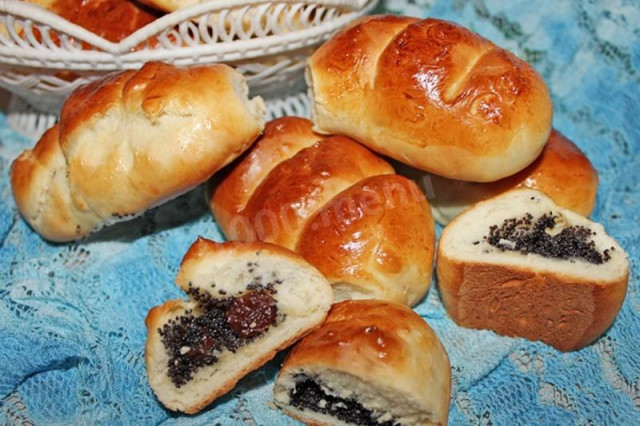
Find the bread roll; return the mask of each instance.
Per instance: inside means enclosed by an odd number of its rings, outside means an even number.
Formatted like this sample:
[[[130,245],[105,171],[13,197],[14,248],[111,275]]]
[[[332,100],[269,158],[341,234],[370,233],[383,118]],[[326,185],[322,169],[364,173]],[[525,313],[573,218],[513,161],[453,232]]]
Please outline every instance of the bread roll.
[[[138,71],[124,71],[78,88],[65,102],[58,123],[43,136],[34,149],[23,152],[11,166],[11,181],[14,198],[23,217],[44,238],[54,241],[67,241],[80,238],[109,224],[134,217],[143,211],[186,192],[209,178],[213,173],[238,156],[254,141],[263,128],[264,102],[259,98],[247,99],[248,89],[243,77],[228,66],[220,65],[183,69],[161,63],[150,63]]]
[[[275,354],[321,324],[329,311],[332,299],[331,287],[318,271],[297,255],[283,248],[260,242],[249,243],[231,242],[220,244],[201,238],[195,242],[184,257],[176,281],[192,300],[172,300],[152,309],[145,320],[148,331],[145,356],[150,385],[160,401],[169,409],[191,413],[199,411],[216,398],[232,389],[242,377],[269,361]]]
[[[354,138],[374,150],[417,168],[453,179],[482,182],[494,181],[518,172],[535,160],[541,151],[551,131],[552,109],[550,96],[544,81],[532,67],[509,52],[461,26],[441,20],[388,16],[364,17],[338,33],[317,50],[311,58],[307,71],[315,129],[323,133],[340,134]]]
[[[346,301],[333,306],[324,324],[297,344],[287,357],[274,386],[275,402],[289,415],[308,424],[321,425],[371,424],[390,425],[446,425],[450,398],[450,366],[447,353],[436,335],[422,318],[408,308],[397,303],[369,300],[365,301]]]
[[[629,269],[627,255],[615,240],[607,235],[602,225],[592,222],[578,214],[558,206],[548,197],[539,191],[530,189],[517,189],[477,204],[454,219],[443,231],[438,246],[437,266],[438,284],[444,304],[450,316],[461,326],[493,330],[500,334],[542,341],[563,351],[577,350],[587,345],[603,333],[613,322],[622,305],[626,292]]]
[[[431,281],[435,238],[434,222],[426,199],[414,183],[393,173],[393,167],[352,140],[339,136],[322,137],[312,132],[310,121],[300,118],[286,117],[267,123],[264,135],[212,192],[211,207],[217,222],[228,239],[268,241],[295,250],[300,253],[334,283],[336,300],[355,298],[379,298],[414,305],[427,293]]]
[[[453,180],[434,175],[429,176],[433,196],[430,201],[434,217],[439,223],[445,225],[463,211],[478,202],[515,188],[525,187],[539,190],[545,193],[561,207],[567,208],[587,217],[591,214],[594,207],[599,180],[597,172],[589,160],[575,144],[554,129],[540,156],[528,167],[512,176],[491,183],[478,183]]]
[[[53,12],[73,23],[80,26],[109,41],[116,43],[158,18],[161,14],[143,7],[138,2],[127,0],[26,0],[27,2],[35,4]]]

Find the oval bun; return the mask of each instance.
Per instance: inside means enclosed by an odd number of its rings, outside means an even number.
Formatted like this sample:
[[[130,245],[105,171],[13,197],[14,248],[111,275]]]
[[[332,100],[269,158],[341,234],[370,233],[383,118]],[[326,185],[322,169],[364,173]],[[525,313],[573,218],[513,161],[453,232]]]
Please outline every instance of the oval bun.
[[[548,90],[541,76],[527,63],[482,37],[456,24],[436,19],[419,20],[404,17],[376,16],[362,19],[339,33],[322,46],[311,58],[307,74],[311,96],[314,100],[313,113],[317,130],[324,133],[343,134],[354,138],[372,149],[414,167],[454,179],[482,182],[493,181],[516,173],[536,159],[544,145],[551,129],[552,105]]]

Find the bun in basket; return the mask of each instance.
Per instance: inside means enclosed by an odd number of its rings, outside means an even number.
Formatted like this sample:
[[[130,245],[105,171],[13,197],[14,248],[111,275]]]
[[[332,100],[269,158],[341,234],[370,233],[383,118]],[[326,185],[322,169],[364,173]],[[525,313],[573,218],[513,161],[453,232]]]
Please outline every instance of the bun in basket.
[[[434,197],[430,201],[434,217],[440,223],[445,225],[456,216],[477,202],[487,199],[515,188],[525,187],[540,190],[550,197],[561,207],[567,208],[586,217],[590,215],[594,207],[599,180],[597,172],[589,160],[575,144],[554,129],[540,156],[529,166],[516,174],[495,182],[485,183],[468,182],[449,179],[434,175],[430,177]]]
[[[302,118],[286,117],[268,123],[261,138],[213,191],[210,205],[216,220],[227,239],[257,240],[275,243],[294,250],[301,254],[332,282],[337,300],[356,298],[379,298],[414,305],[426,294],[431,281],[435,239],[434,223],[427,201],[417,186],[406,178],[393,174],[393,169],[389,164],[349,138],[338,136],[321,137],[313,132],[311,122]]]
[[[287,357],[274,386],[275,402],[289,415],[308,424],[319,425],[433,425],[447,425],[450,396],[450,366],[447,354],[435,333],[421,317],[405,306],[389,302],[367,300],[342,302],[333,306],[324,324],[297,344]]]
[[[54,241],[67,241],[84,237],[106,225],[131,218],[195,187],[209,178],[215,172],[241,154],[256,138],[263,128],[264,103],[260,98],[248,99],[245,79],[226,64],[183,69],[161,63],[148,63],[140,71],[125,71],[81,87],[74,91],[63,106],[59,122],[43,136],[34,149],[23,152],[11,165],[11,181],[14,198],[23,217],[44,238]]]
[[[141,6],[137,2],[128,0],[27,0],[27,2],[35,4],[53,12],[73,23],[82,27],[107,40],[116,43],[158,18],[160,14]]]
[[[414,167],[453,179],[482,182],[494,181],[516,173],[535,160],[547,140],[551,129],[552,105],[548,90],[540,75],[529,65],[509,52],[461,26],[441,20],[388,16],[364,17],[338,33],[317,50],[310,59],[307,71],[315,129],[323,133],[340,134],[354,138],[374,150]]]
[[[176,282],[191,297],[190,301],[172,300],[152,309],[145,320],[148,332],[145,356],[150,385],[160,401],[169,409],[191,413],[199,411],[216,398],[232,389],[242,377],[269,361],[275,354],[320,325],[328,313],[332,299],[331,286],[318,271],[294,253],[280,247],[260,242],[248,243],[235,242],[219,243],[199,238],[184,256]]]
[[[605,233],[603,227],[567,209],[559,207],[548,197],[539,191],[528,189],[517,189],[479,203],[456,218],[443,231],[438,246],[437,271],[440,293],[449,314],[460,326],[493,330],[500,334],[542,341],[562,351],[577,350],[589,344],[604,332],[613,322],[622,305],[626,292],[629,269],[627,255],[617,242]]]

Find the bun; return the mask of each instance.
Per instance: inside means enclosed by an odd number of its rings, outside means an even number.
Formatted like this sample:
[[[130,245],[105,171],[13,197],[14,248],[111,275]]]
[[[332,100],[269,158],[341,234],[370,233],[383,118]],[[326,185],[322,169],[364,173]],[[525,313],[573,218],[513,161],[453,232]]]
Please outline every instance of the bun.
[[[333,282],[337,301],[352,298],[382,298],[414,306],[425,294],[430,286],[435,240],[434,222],[424,195],[413,182],[394,174],[390,165],[350,139],[340,136],[322,137],[312,132],[310,121],[300,118],[287,117],[267,123],[264,135],[212,193],[211,207],[216,220],[227,239],[258,240],[275,243],[297,251]]]
[[[516,189],[486,201],[480,202],[454,219],[443,231],[438,246],[437,271],[440,293],[449,314],[460,326],[493,330],[500,334],[542,341],[563,351],[577,350],[587,345],[603,333],[613,322],[622,305],[626,291],[629,269],[627,255],[615,240],[607,235],[603,227],[567,209],[559,207],[548,197],[539,191],[528,189]]]
[[[551,99],[544,81],[532,67],[509,52],[461,26],[441,20],[389,16],[364,17],[338,33],[317,50],[310,59],[307,71],[315,129],[323,133],[342,134],[353,138],[374,150],[414,167],[453,179],[482,182],[493,181],[516,173],[536,159],[544,145],[551,131],[552,111]]]
[[[308,424],[320,425],[355,424],[446,425],[449,409],[451,378],[447,353],[436,335],[421,317],[403,305],[382,301],[368,300],[343,302],[333,306],[324,324],[297,344],[287,357],[274,386],[274,401],[289,415]]]
[[[141,3],[151,7],[158,10],[166,12],[172,12],[177,10],[182,9],[207,1],[208,0],[139,0]]]
[[[11,165],[11,181],[14,198],[23,217],[44,238],[54,241],[66,241],[81,238],[104,226],[133,217],[145,210],[160,204],[189,190],[208,179],[213,173],[241,154],[260,133],[263,127],[264,103],[259,97],[249,101],[245,81],[239,73],[224,65],[179,69],[163,63],[148,63],[140,71],[125,71],[81,87],[74,91],[63,106],[59,122],[43,136],[34,149],[23,152]]]
[[[35,4],[61,16],[71,22],[82,27],[107,40],[116,43],[127,37],[156,19],[161,15],[141,6],[136,1],[124,0],[26,0],[30,3]]]
[[[280,247],[258,242],[251,243],[231,242],[221,244],[199,238],[184,256],[176,282],[191,297],[190,301],[172,300],[150,310],[146,320],[148,332],[145,356],[150,385],[160,401],[169,409],[191,413],[199,411],[219,396],[231,390],[242,377],[269,361],[275,354],[321,324],[329,311],[332,299],[331,286],[319,272],[294,253]]]
[[[434,175],[429,176],[433,196],[430,201],[434,217],[438,223],[445,225],[463,211],[476,203],[512,189],[525,187],[542,191],[550,197],[561,207],[567,208],[586,217],[590,215],[594,207],[599,180],[597,172],[589,160],[575,144],[554,129],[540,156],[530,165],[520,172],[495,182],[485,183],[477,183],[453,180]]]

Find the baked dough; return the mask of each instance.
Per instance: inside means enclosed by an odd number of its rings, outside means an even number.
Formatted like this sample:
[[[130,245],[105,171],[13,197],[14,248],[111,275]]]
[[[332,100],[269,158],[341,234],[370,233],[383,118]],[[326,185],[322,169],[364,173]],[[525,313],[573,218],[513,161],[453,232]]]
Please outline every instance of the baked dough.
[[[431,283],[435,238],[434,222],[427,201],[413,181],[394,174],[393,168],[385,161],[351,139],[340,136],[321,136],[313,132],[311,122],[303,118],[285,117],[267,123],[264,134],[244,157],[213,190],[210,205],[217,222],[227,239],[254,240],[272,242],[297,251],[321,271],[333,283],[336,300],[371,298],[391,300],[413,306],[424,297]]]
[[[248,243],[236,242],[218,243],[200,238],[192,246],[184,257],[176,280],[178,285],[191,296],[191,300],[172,300],[152,309],[145,320],[148,331],[145,356],[150,385],[160,401],[169,409],[191,413],[201,410],[217,397],[231,390],[242,377],[266,363],[280,350],[286,347],[320,325],[328,313],[332,299],[331,286],[321,274],[296,254],[278,246],[259,242]]]
[[[65,102],[58,123],[43,136],[34,149],[23,152],[11,165],[11,181],[14,198],[23,218],[44,238],[54,241],[67,241],[84,237],[106,225],[131,218],[195,187],[242,153],[259,135],[264,125],[265,106],[261,98],[247,99],[248,89],[242,75],[226,65],[215,65],[184,69],[158,62],[146,64],[141,70],[118,73],[76,89]]]
[[[444,226],[456,216],[477,202],[493,197],[512,189],[524,187],[540,190],[549,196],[561,207],[567,208],[588,218],[594,208],[599,181],[597,172],[589,160],[574,143],[557,131],[553,130],[546,145],[539,157],[529,166],[516,174],[494,182],[479,183],[454,180],[435,175],[428,175],[431,194],[429,198],[435,220]],[[416,176],[416,171],[409,172],[411,176]],[[405,171],[399,168],[398,172],[404,175]]]
[[[322,133],[346,135],[381,153],[414,167],[453,179],[482,182],[494,181],[518,172],[536,159],[547,140],[551,129],[552,105],[548,90],[542,78],[532,67],[509,52],[459,25],[436,19],[419,19],[389,15],[362,18],[339,32],[316,51],[310,59],[307,72],[315,129]]]
[[[286,359],[274,386],[275,403],[289,415],[308,424],[323,425],[379,424],[384,425],[447,425],[450,396],[450,366],[447,354],[435,333],[421,317],[405,306],[395,303],[373,300],[341,302],[333,306],[324,324],[297,344]]]
[[[548,197],[539,191],[528,189],[516,189],[477,204],[454,219],[443,231],[438,245],[437,268],[439,290],[448,313],[458,324],[464,327],[493,330],[500,334],[542,341],[563,351],[577,350],[589,344],[603,333],[613,322],[623,303],[628,282],[629,266],[627,255],[617,242],[606,234],[603,227],[570,210],[559,207]]]

